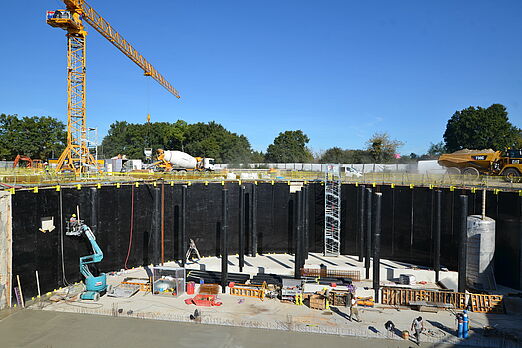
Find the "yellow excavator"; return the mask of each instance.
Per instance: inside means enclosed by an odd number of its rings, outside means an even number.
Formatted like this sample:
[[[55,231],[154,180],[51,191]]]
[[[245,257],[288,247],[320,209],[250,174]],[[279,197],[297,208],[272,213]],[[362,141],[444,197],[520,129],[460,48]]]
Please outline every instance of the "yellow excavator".
[[[486,150],[470,150],[464,149],[453,153],[441,155],[438,160],[439,164],[447,168],[449,174],[460,174],[474,178],[478,178],[480,175],[503,176],[506,181],[517,183],[521,181],[522,175],[522,150],[518,149],[509,149],[504,152],[500,151]]]

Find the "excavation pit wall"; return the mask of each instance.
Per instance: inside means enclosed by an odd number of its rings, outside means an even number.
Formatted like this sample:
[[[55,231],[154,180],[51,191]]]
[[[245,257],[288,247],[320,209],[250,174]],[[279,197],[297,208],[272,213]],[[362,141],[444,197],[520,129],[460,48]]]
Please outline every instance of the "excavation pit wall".
[[[158,182],[148,183],[73,187],[56,189],[18,190],[12,197],[12,274],[20,276],[24,296],[27,300],[37,294],[35,271],[38,270],[42,293],[82,280],[79,270],[79,257],[93,253],[87,238],[65,236],[65,222],[79,207],[80,218],[91,227],[105,256],[98,267],[100,271],[107,272],[139,266],[160,263],[163,255],[165,262],[183,258],[185,250],[181,243],[183,185]],[[193,183],[186,186],[186,241],[193,238],[202,256],[218,256],[220,252],[222,189],[228,189],[228,253],[236,255],[239,251],[239,197],[242,185],[245,193],[244,216],[246,255],[257,243],[257,253],[293,253],[295,249],[295,194],[288,183],[250,183],[226,182],[222,183]],[[381,258],[432,267],[434,256],[434,189],[419,187],[395,186],[369,186],[376,192],[382,192]],[[487,191],[486,215],[496,220],[495,274],[498,283],[521,290],[522,248],[521,197],[518,192]],[[456,189],[441,189],[442,196],[441,264],[451,270],[457,270],[459,218],[459,194],[469,195],[468,215],[481,213],[482,192]],[[341,233],[341,254],[358,255],[360,239],[358,226],[360,185],[342,184]],[[309,252],[323,252],[324,186],[320,183],[308,183],[308,230],[306,234]],[[42,220],[54,218],[54,230],[41,232]]]

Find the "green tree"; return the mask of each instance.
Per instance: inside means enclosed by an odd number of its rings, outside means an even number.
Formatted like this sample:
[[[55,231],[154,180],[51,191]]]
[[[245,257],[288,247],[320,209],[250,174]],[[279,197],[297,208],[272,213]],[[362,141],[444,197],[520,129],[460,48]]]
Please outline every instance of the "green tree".
[[[269,145],[267,149],[266,156],[267,162],[280,163],[307,163],[313,161],[313,157],[310,151],[306,146],[309,141],[309,137],[300,130],[296,131],[289,131],[281,132],[274,140],[273,144]]]
[[[143,148],[174,150],[184,151],[193,156],[206,157],[212,157],[219,163],[249,163],[252,152],[248,139],[242,135],[238,135],[227,130],[221,125],[216,122],[189,124],[179,119],[176,123],[160,122],[141,124],[130,124],[124,121],[117,121],[111,125],[108,134],[102,142],[104,156],[109,157],[124,153],[128,158],[144,158]]]
[[[404,144],[399,141],[390,139],[389,135],[386,133],[375,133],[367,142],[367,150],[370,154],[375,162],[380,163],[384,163],[389,162],[393,160],[398,148]]]
[[[124,154],[129,158],[144,158],[144,148],[151,148],[155,149],[160,148],[172,150],[183,150],[183,145],[185,141],[187,126],[186,122],[179,120],[175,123],[160,122],[141,124],[132,124],[125,121],[117,121],[111,125],[107,135],[102,141],[103,155],[106,157],[112,157],[120,154]]]
[[[101,148],[102,148],[101,154],[105,157],[110,157],[114,156],[118,154],[126,154],[126,147],[128,143],[127,132],[130,124],[125,121],[117,121],[110,125],[107,136],[105,136],[102,142]],[[138,157],[141,158],[142,156]]]
[[[254,151],[256,150],[252,151],[251,159],[251,163],[264,163],[265,161],[265,154],[261,151]]]
[[[328,149],[320,156],[319,161],[321,163],[348,163],[346,160],[347,156],[346,151],[338,147],[333,147]]]
[[[322,154],[318,160],[319,163],[336,163],[353,164],[357,164],[372,163],[373,159],[369,151],[365,150],[357,149],[342,149],[338,147],[334,147],[327,150]]]
[[[505,106],[498,104],[494,104],[487,108],[477,107],[470,107],[464,110],[456,111],[448,121],[444,135],[444,139],[446,146],[448,152],[453,152],[464,148],[471,149],[486,149],[503,150],[516,144],[519,138],[519,130],[509,122],[508,115]]]
[[[249,141],[245,136],[230,132],[221,125],[215,122],[199,123],[189,125],[186,138],[186,149],[188,153],[194,156],[211,157],[215,159],[217,163],[249,163],[252,155],[252,150]]]
[[[441,155],[447,152],[446,146],[445,146],[444,142],[440,142],[435,144],[430,142],[430,146],[427,152],[426,157],[430,158],[431,159],[435,159],[439,157]]]
[[[522,129],[518,129],[518,135],[514,145],[514,148],[518,149],[522,149]]]
[[[66,142],[66,136],[65,125],[60,121],[54,118],[46,116],[38,117],[38,116],[18,118],[18,115],[12,115],[0,114],[0,158],[12,161],[17,154],[23,154],[35,159],[47,159],[53,156],[58,157],[64,149]]]

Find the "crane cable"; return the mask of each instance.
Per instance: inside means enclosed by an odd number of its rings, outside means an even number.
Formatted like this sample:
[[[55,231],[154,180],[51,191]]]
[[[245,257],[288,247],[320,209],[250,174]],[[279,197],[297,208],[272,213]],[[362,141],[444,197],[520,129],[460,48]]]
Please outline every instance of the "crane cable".
[[[128,250],[127,255],[125,261],[124,267],[126,270],[128,269],[127,264],[130,255],[132,244],[133,229],[134,221],[134,185],[131,185],[131,208],[130,227],[130,232]]]

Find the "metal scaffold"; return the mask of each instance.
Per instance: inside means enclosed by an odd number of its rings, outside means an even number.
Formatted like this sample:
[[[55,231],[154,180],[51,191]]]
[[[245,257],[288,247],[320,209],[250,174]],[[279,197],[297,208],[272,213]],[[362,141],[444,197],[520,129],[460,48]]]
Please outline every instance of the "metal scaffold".
[[[327,165],[325,173],[325,179],[324,183],[325,189],[325,197],[324,238],[324,256],[338,256],[340,253],[340,234],[341,222],[340,218],[341,212],[341,183],[340,166],[336,165]]]

